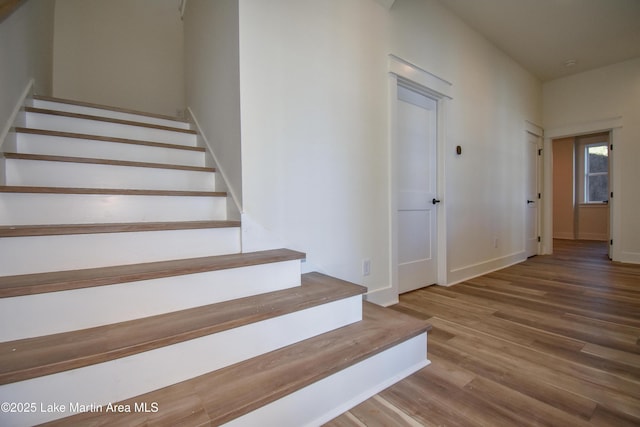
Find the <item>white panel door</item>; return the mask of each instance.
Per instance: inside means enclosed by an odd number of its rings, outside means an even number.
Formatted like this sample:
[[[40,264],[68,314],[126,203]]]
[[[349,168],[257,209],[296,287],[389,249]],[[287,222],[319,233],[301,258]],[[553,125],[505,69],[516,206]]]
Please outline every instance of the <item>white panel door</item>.
[[[528,132],[527,134],[525,161],[525,188],[526,193],[525,222],[525,249],[527,258],[538,254],[538,214],[539,210],[538,203],[538,156],[539,145],[538,143],[539,137]]]
[[[400,294],[432,284],[437,281],[437,232],[437,206],[438,202],[436,177],[437,109],[437,101],[426,96],[398,85],[397,122],[397,224],[398,264],[398,285]]]

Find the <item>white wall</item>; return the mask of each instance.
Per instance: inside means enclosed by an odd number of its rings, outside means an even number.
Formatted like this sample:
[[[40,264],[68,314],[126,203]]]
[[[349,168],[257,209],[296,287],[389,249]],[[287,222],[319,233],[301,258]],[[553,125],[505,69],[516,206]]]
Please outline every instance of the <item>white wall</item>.
[[[34,78],[34,92],[48,96],[51,92],[53,19],[54,3],[48,0],[31,0],[22,4],[0,23],[0,132],[5,127],[30,80]],[[5,135],[0,135],[0,139]]]
[[[598,128],[598,123],[608,123],[619,116],[622,127],[614,131],[613,171],[614,177],[614,200],[618,232],[614,237],[614,259],[625,262],[640,263],[640,193],[637,186],[640,181],[640,94],[640,57],[639,58],[545,83],[543,88],[544,100],[544,125],[546,133],[561,133],[563,129],[590,129],[588,131],[607,130]]]
[[[224,175],[227,185],[238,205],[242,206],[242,185],[240,147],[240,99],[238,7],[238,0],[190,0],[187,5],[184,19],[185,65],[186,91],[187,105],[199,124],[216,157],[218,167]]]
[[[541,123],[541,85],[534,77],[452,15],[435,1],[397,0],[390,11],[373,0],[348,1],[240,0],[240,52],[242,123],[243,192],[245,212],[259,224],[294,248],[308,252],[308,263],[321,271],[368,286],[371,292],[390,286],[390,232],[388,93],[387,55],[391,52],[453,83],[453,100],[449,102],[446,142],[446,195],[448,231],[448,283],[489,271],[524,258],[524,186],[525,120]],[[361,264],[364,258],[372,259],[372,276],[362,277]],[[463,156],[455,156],[455,145],[463,146]],[[500,241],[497,249],[493,247],[494,236]]]
[[[240,57],[242,129],[243,198],[245,213],[260,231],[252,227],[245,233],[245,242],[250,244],[264,235],[272,235],[291,248],[305,251],[309,257],[304,269],[315,269],[377,289],[389,285],[389,219],[387,121],[387,9],[372,0],[269,0],[240,0]],[[362,277],[361,268],[363,258],[371,259],[371,276]]]
[[[174,116],[185,107],[183,61],[183,32],[177,0],[56,0],[54,48],[54,69],[53,92],[55,96]]]
[[[447,283],[452,283],[496,269],[524,259],[524,216],[526,203],[524,173],[524,159],[526,143],[525,121],[541,124],[541,83],[528,72],[450,13],[439,2],[426,0],[396,0],[391,10],[391,52],[452,83],[451,92],[452,100],[447,103],[445,133],[445,192],[442,196],[447,215]],[[462,155],[456,155],[455,148],[459,144],[462,148]],[[498,248],[494,247],[494,238],[498,238]]]

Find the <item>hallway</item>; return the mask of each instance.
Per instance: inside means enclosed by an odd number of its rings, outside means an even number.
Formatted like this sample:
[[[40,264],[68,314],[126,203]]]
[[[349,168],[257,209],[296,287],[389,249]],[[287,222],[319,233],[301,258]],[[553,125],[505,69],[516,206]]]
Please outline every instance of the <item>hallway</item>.
[[[446,288],[433,286],[402,295],[395,309],[429,321],[433,326],[428,343],[428,354],[432,364],[332,421],[328,426],[469,426],[482,425],[493,426],[574,425],[635,426],[640,422],[640,266],[609,262],[606,242],[555,240],[554,255],[533,257],[520,264]]]

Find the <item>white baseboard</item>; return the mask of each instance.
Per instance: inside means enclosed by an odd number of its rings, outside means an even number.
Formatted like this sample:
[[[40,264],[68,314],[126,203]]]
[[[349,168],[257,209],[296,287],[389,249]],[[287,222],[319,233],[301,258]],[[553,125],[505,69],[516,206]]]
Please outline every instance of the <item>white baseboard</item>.
[[[381,306],[386,307],[390,306],[399,302],[398,293],[391,285],[387,287],[373,290],[368,292],[365,296],[366,300],[373,303]]]
[[[603,241],[607,241],[609,240],[609,236],[608,234],[598,233],[579,233],[577,239],[580,240],[586,240]]]
[[[518,252],[516,253],[475,264],[452,270],[447,273],[447,282],[444,284],[437,283],[436,285],[449,286],[498,270],[508,267],[526,260],[526,256],[525,252]],[[398,292],[390,286],[370,291],[366,294],[366,300],[385,307],[395,304],[399,302]]]
[[[575,238],[574,233],[570,232],[554,232],[553,237],[553,239],[574,240]]]
[[[640,264],[640,253],[638,252],[632,252],[622,251],[620,255],[620,259],[614,261],[618,261],[624,263]]]
[[[458,283],[502,269],[526,260],[526,253],[522,251],[501,257],[455,269],[449,271],[447,278],[447,282],[446,286],[450,286]]]

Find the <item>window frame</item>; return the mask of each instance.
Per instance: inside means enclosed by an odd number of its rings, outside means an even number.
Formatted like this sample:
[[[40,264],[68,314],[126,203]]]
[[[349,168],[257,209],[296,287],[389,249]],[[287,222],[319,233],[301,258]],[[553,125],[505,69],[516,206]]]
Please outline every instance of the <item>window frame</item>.
[[[596,176],[607,176],[607,186],[609,189],[609,163],[607,160],[607,170],[603,172],[590,172],[589,157],[589,148],[596,147],[605,147],[607,152],[607,159],[608,159],[610,150],[609,149],[609,143],[605,141],[601,142],[584,144],[582,153],[583,159],[583,197],[582,203],[590,205],[608,203],[609,198],[608,195],[609,192],[607,190],[607,198],[604,200],[590,200],[589,178]]]

